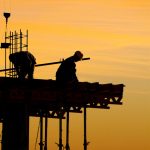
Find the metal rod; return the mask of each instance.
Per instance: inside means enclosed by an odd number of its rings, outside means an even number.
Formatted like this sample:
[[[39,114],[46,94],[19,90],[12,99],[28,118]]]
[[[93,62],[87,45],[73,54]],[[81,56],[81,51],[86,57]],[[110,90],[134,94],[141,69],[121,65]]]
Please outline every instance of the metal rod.
[[[12,32],[10,32],[10,36],[9,37],[11,45],[10,44],[10,49],[9,56],[12,52],[12,45],[13,43],[12,38],[11,34],[12,36]],[[13,73],[14,72],[10,71],[9,72],[10,75],[8,75],[13,77]],[[11,62],[9,62],[9,67],[12,68],[13,66]]]
[[[28,29],[26,32],[26,49],[28,52]]]
[[[84,150],[87,150],[87,134],[86,131],[87,133],[86,127],[87,129],[86,124],[86,105],[84,108],[84,145],[83,143],[84,147]]]
[[[62,142],[62,114],[60,112],[59,123],[59,150],[62,150],[63,145]]]
[[[44,117],[40,116],[40,141],[39,146],[40,144],[40,150],[43,150],[43,118]]]
[[[7,52],[6,51],[6,47],[5,50],[5,78],[6,76],[6,64],[7,66],[6,60]],[[7,31],[6,29],[5,36],[5,42],[6,44],[7,35]]]
[[[15,52],[17,52],[18,44],[18,35],[16,31],[15,32],[14,38],[15,42],[14,40],[15,48]]]
[[[38,64],[35,65],[36,67],[48,65],[59,64],[63,62],[64,61],[60,61],[56,62],[52,62],[48,63]],[[83,58],[82,61],[85,60],[89,60],[91,58]]]
[[[67,112],[66,125],[66,150],[70,150],[69,143],[69,109]]]
[[[22,51],[22,32],[20,28],[20,51]]]
[[[49,65],[58,64],[62,63],[62,61],[57,61],[59,62],[53,62],[40,64],[36,64],[35,67],[37,67]],[[15,68],[11,68],[9,69],[4,69],[0,70],[0,72],[12,70]],[[82,61],[85,60],[89,60],[91,58],[83,58]]]
[[[47,138],[48,126],[48,118],[46,114],[45,121],[45,143],[44,150],[47,150]]]

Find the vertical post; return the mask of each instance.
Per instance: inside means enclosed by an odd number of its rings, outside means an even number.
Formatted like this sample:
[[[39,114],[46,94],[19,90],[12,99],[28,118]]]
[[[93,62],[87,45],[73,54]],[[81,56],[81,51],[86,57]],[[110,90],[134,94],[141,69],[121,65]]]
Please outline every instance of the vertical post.
[[[43,118],[41,113],[40,120],[40,141],[39,146],[40,144],[40,150],[43,150]]]
[[[67,112],[66,125],[66,150],[69,150],[70,149],[69,144],[69,109]]]
[[[86,127],[87,129],[86,122],[86,106],[84,106],[84,145],[83,143],[84,147],[84,150],[87,150],[87,134],[86,131],[87,133]]]
[[[3,125],[2,143],[2,150],[29,150],[29,117],[28,113],[27,106],[26,106],[22,104],[12,104],[10,108],[9,107],[5,113],[4,112]]]
[[[10,34],[9,39],[11,44],[10,47],[9,56],[12,52],[12,36],[10,31]],[[11,71],[9,71],[9,76],[12,77],[13,77],[13,72]],[[12,68],[12,64],[13,63],[9,62],[9,68]]]
[[[27,29],[26,36],[26,49],[28,52],[28,31]]]
[[[14,47],[15,43],[14,45],[15,40],[14,42],[15,38],[14,32],[11,32],[11,53],[14,53]],[[12,77],[16,77],[15,74],[14,70],[12,70]],[[11,63],[11,68],[13,68],[13,63]]]
[[[5,35],[5,42],[6,44],[7,34],[7,28],[8,18],[10,17],[10,13],[6,12],[3,13],[5,14],[3,14],[6,20],[6,24]],[[6,76],[6,58],[7,56],[6,53],[7,55],[6,50],[6,46],[5,49],[5,78]]]
[[[15,49],[17,49],[16,42],[17,44],[16,39],[16,31],[14,31],[14,52],[18,51]]]
[[[12,48],[12,45],[10,45],[9,56],[12,52],[11,53]],[[11,31],[10,34],[10,38],[9,36],[10,43],[12,43],[11,39],[12,41],[11,37],[12,39],[11,35]],[[11,62],[9,62],[9,68],[11,68]]]
[[[3,123],[1,122],[2,129],[0,139],[0,149],[2,150],[2,137],[3,127]]]
[[[11,46],[12,50],[11,53],[14,53],[14,33],[12,31],[11,36],[11,41],[12,39]]]
[[[20,51],[22,51],[22,37],[23,39],[21,28],[20,30]]]
[[[62,150],[63,145],[62,144],[62,112],[60,112],[59,121],[59,150]]]
[[[47,150],[47,138],[48,126],[48,118],[46,113],[45,122],[45,143],[44,150]]]
[[[6,64],[7,60],[6,62],[7,55],[6,48],[5,49],[5,78],[6,76],[6,68],[7,62]],[[6,44],[7,36],[7,30],[5,33],[5,42]]]

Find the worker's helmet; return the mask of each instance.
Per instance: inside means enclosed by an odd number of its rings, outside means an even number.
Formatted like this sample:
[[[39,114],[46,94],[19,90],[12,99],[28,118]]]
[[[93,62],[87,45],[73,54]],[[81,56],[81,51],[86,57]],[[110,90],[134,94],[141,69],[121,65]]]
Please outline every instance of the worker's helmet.
[[[74,54],[74,55],[77,60],[81,60],[83,58],[83,54],[79,51],[76,51]]]

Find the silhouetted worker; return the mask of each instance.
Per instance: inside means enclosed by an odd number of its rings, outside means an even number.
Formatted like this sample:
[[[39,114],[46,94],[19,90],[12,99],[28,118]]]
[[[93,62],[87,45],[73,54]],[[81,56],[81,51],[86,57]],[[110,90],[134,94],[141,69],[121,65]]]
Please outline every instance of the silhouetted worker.
[[[79,61],[83,58],[83,54],[79,51],[76,51],[73,56],[70,57],[64,60],[59,67],[56,73],[56,80],[58,84],[63,86],[69,83],[70,84],[76,84],[78,81],[78,79],[76,75],[76,66],[75,62]]]
[[[35,58],[30,52],[26,51],[21,51],[19,52],[13,53],[9,55],[9,60],[13,63],[16,70],[17,74],[20,79],[25,79],[26,75],[28,75],[28,79],[33,79],[34,68],[36,63],[36,59]]]

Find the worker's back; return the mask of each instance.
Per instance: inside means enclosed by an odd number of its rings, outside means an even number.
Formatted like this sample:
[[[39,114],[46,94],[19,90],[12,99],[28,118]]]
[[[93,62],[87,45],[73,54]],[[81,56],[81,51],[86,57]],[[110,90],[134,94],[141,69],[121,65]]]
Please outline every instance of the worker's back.
[[[26,51],[22,51],[18,52],[10,54],[9,58],[12,63],[13,63],[19,78],[23,79],[28,73],[28,78],[32,79],[33,77],[34,67],[36,63],[36,59],[35,58],[30,52]]]
[[[69,83],[70,85],[70,83],[73,84],[78,82],[78,79],[76,75],[76,66],[75,62],[76,62],[82,59],[83,55],[80,51],[76,51],[74,55],[64,60],[59,67],[56,73],[56,81],[60,84],[64,85]]]
[[[72,82],[74,80],[78,81],[77,80],[76,73],[76,64],[75,64],[73,56],[72,56],[68,58],[62,62],[56,73],[56,80],[61,83],[65,83]]]

